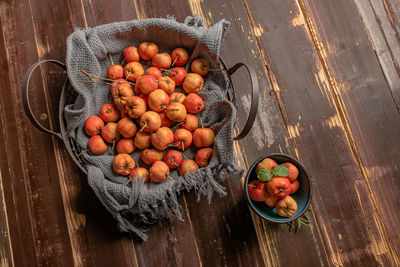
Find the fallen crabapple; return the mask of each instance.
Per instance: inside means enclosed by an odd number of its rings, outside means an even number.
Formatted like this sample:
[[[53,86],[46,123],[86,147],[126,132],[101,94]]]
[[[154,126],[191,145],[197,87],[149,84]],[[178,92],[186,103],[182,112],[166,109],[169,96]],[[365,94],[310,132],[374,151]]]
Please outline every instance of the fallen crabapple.
[[[133,169],[129,175],[130,178],[132,179],[136,178],[139,181],[144,177],[146,183],[149,179],[149,173],[147,169],[146,168],[138,167],[137,167]]]
[[[117,123],[118,127],[117,128],[119,133],[125,138],[131,138],[135,135],[137,131],[137,127],[135,123],[129,118],[125,117],[127,118],[123,118]]]
[[[277,202],[275,207],[278,214],[279,215],[283,217],[291,217],[296,213],[297,209],[297,204],[295,200],[290,196],[287,196],[282,199],[277,201]]]
[[[161,151],[163,151],[167,149],[169,145],[173,143],[174,139],[174,134],[170,128],[166,127],[160,127],[156,132],[152,134],[151,138],[151,142],[154,147]]]
[[[146,69],[145,74],[146,75],[150,75],[154,76],[157,80],[161,78],[162,77],[162,73],[161,72],[158,68],[154,67],[150,67]]]
[[[173,103],[177,103],[175,102],[183,104],[186,97],[183,93],[177,92],[175,92],[170,95],[170,102],[171,104]]]
[[[285,177],[289,179],[291,183],[295,181],[297,179],[299,172],[297,167],[293,164],[289,162],[286,162],[281,164],[285,166],[289,169],[289,174]]]
[[[170,77],[166,76],[158,79],[158,88],[163,90],[164,91],[169,95],[173,93],[175,89],[175,83]]]
[[[150,180],[153,182],[158,183],[163,181],[169,176],[170,170],[166,163],[162,161],[155,161],[152,166],[151,166],[149,171],[150,173]]]
[[[187,112],[185,107],[183,104],[175,102],[175,103],[169,105],[167,109],[166,110],[166,114],[169,120],[176,122],[182,122],[185,118],[187,114]]]
[[[142,66],[139,62],[131,62],[127,64],[124,69],[125,78],[130,81],[134,82],[140,77],[144,75],[144,70]]]
[[[196,116],[191,114],[187,114],[185,119],[183,123],[182,125],[181,123],[181,128],[185,129],[191,132],[195,131],[198,127],[198,120]]]
[[[155,43],[151,42],[142,42],[139,46],[139,53],[140,57],[144,60],[149,60],[153,58],[158,52],[158,47]]]
[[[176,86],[182,86],[182,85],[187,74],[187,73],[186,69],[180,67],[176,67],[170,70],[169,71],[169,77],[174,81]]]
[[[178,148],[178,149],[182,149],[183,151],[191,145],[193,139],[192,138],[192,133],[189,131],[185,129],[179,129],[175,131],[174,136],[173,142],[174,146]]]
[[[193,141],[195,145],[195,146],[200,148],[202,147],[206,147],[211,146],[214,142],[215,135],[211,128],[197,128],[193,133]]]
[[[130,85],[128,84],[120,84],[116,89],[113,94],[114,103],[118,106],[125,106],[126,104],[128,99],[134,95],[133,90],[132,90]]]
[[[171,53],[171,58],[173,63],[172,65],[180,66],[184,66],[187,62],[189,58],[189,55],[187,51],[183,48],[175,48]]]
[[[182,163],[183,160],[182,153],[176,150],[169,150],[165,155],[163,161],[167,164],[170,169],[178,168]]]
[[[186,93],[188,94],[192,93],[196,93],[202,90],[204,85],[204,81],[202,77],[199,75],[195,73],[188,73],[185,77],[183,84],[183,88]]]
[[[193,172],[197,171],[198,168],[197,163],[193,160],[189,159],[185,159],[182,163],[182,164],[179,168],[179,172],[180,176],[184,176],[187,172]]]
[[[119,138],[119,133],[117,129],[117,123],[112,122],[108,122],[104,127],[101,133],[101,135],[106,142],[111,143],[115,143]]]
[[[139,94],[142,93],[146,95],[148,95],[152,92],[158,88],[158,82],[154,76],[152,75],[144,75],[139,78],[138,79],[135,86],[135,92]]]
[[[149,133],[154,132],[161,127],[161,120],[160,116],[157,112],[153,111],[147,111],[141,116],[140,121],[140,128],[141,126],[140,132],[144,131]]]
[[[131,46],[126,48],[125,48],[122,53],[124,58],[127,63],[134,62],[139,62],[140,60],[139,54],[137,48],[133,46]]]
[[[171,120],[167,119],[169,118],[167,117],[165,112],[161,112],[159,113],[161,120],[161,127],[170,127],[172,123]]]
[[[203,149],[199,149],[196,153],[195,160],[199,167],[204,167],[208,165],[213,155],[213,149],[211,148],[201,148]]]
[[[147,108],[146,105],[145,101],[140,97],[136,96],[133,96],[129,98],[126,103],[125,110],[127,113],[129,117],[134,118],[134,119],[139,118],[145,113]]]
[[[98,116],[94,115],[87,118],[84,124],[84,129],[87,135],[88,134],[90,136],[94,136],[100,134],[104,126],[104,121]]]
[[[148,106],[154,111],[158,112],[162,112],[166,110],[170,102],[170,99],[168,95],[164,90],[160,89],[156,89],[148,95]]]
[[[152,57],[152,65],[160,69],[166,69],[170,68],[170,67],[172,63],[170,55],[167,53],[159,53],[161,54],[156,54],[156,55]]]
[[[124,139],[120,139],[117,143],[117,151],[118,153],[122,153],[129,154],[134,152],[136,148],[134,144],[134,143],[133,139],[129,138],[130,139],[125,138]]]
[[[122,153],[116,155],[113,160],[113,168],[116,173],[122,175],[129,175],[132,170],[134,169],[135,165],[135,163],[133,159],[129,154]]]
[[[148,148],[143,151],[142,152],[141,157],[144,163],[150,165],[151,165],[156,161],[161,161],[163,157],[163,152],[159,150],[152,148]]]
[[[92,154],[93,153],[95,155],[99,155],[104,153],[107,149],[107,145],[106,144],[100,135],[94,135],[89,139],[88,146]]]
[[[143,132],[138,131],[134,138],[134,144],[136,148],[141,149],[145,149],[151,145],[151,133]]]
[[[105,122],[113,122],[117,121],[120,117],[120,113],[118,107],[113,103],[106,103],[101,106],[99,114],[100,118]]]
[[[186,109],[189,113],[196,114],[200,112],[205,108],[203,100],[198,94],[194,93],[191,93],[186,96],[186,97],[183,104],[185,105]]]

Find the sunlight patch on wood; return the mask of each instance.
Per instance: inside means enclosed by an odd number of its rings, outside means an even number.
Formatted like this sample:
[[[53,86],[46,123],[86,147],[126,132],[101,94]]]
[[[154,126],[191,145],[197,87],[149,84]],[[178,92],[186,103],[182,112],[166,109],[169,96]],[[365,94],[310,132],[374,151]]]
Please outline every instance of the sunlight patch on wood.
[[[322,120],[322,125],[324,126],[328,126],[331,130],[335,127],[340,127],[343,131],[344,129],[344,127],[342,123],[338,114],[336,114],[334,115],[323,121]]]
[[[255,36],[257,37],[261,37],[264,31],[262,26],[260,25],[262,24],[258,24],[258,26],[254,26],[253,28]]]
[[[301,26],[305,26],[305,21],[303,16],[301,12],[299,12],[296,16],[291,19],[291,24],[295,27]]]

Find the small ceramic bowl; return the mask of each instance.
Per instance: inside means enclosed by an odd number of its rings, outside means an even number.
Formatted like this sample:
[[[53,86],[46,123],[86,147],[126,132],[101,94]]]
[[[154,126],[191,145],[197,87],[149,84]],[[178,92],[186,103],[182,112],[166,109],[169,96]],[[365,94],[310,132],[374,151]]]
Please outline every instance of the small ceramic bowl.
[[[255,162],[250,168],[246,176],[244,186],[245,195],[248,203],[255,213],[264,219],[270,222],[277,223],[284,223],[289,222],[295,220],[304,214],[307,210],[310,204],[312,195],[312,186],[307,173],[305,169],[299,161],[294,158],[290,156],[285,154],[275,153],[262,157]],[[271,208],[267,206],[264,202],[256,202],[250,199],[248,191],[248,183],[253,180],[257,179],[256,171],[256,167],[258,163],[266,158],[270,158],[274,160],[279,164],[286,162],[290,162],[298,168],[299,172],[298,179],[300,183],[300,186],[297,192],[291,195],[296,201],[298,207],[296,212],[293,216],[288,218],[278,215],[275,208]]]

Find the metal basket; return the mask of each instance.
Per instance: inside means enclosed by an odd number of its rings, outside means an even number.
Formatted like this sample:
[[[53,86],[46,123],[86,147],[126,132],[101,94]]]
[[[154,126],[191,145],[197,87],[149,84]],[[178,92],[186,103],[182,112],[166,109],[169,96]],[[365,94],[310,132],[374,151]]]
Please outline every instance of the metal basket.
[[[27,71],[24,77],[21,88],[22,92],[22,99],[25,112],[29,119],[35,127],[41,131],[58,137],[63,140],[63,142],[68,152],[78,167],[86,174],[87,174],[86,164],[79,155],[80,151],[76,144],[74,139],[70,136],[68,134],[66,130],[66,123],[64,115],[64,108],[66,105],[74,103],[78,95],[70,83],[68,77],[67,77],[62,90],[59,102],[59,113],[60,133],[54,132],[46,128],[40,124],[33,114],[29,101],[29,95],[28,91],[30,78],[34,70],[43,63],[50,62],[66,70],[66,65],[57,60],[47,59],[49,60],[44,60],[34,63]],[[250,77],[252,97],[251,105],[247,121],[246,121],[245,125],[241,131],[233,140],[240,140],[246,136],[254,123],[257,112],[259,99],[259,92],[258,81],[256,73],[252,68],[242,63],[238,63],[228,69],[223,60],[219,58],[223,69],[227,74],[229,81],[229,89],[227,95],[228,100],[235,104],[235,91],[231,76],[241,67],[245,67]]]

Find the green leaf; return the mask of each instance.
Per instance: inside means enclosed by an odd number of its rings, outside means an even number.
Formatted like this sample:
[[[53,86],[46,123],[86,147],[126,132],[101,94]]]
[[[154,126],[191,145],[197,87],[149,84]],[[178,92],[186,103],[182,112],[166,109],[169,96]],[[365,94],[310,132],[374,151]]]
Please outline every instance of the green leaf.
[[[258,173],[257,176],[257,177],[259,180],[264,182],[267,181],[271,180],[273,176],[270,170],[265,168],[261,168]]]
[[[289,170],[286,166],[282,165],[277,165],[273,168],[272,172],[273,176],[277,176],[286,177],[289,175]]]

